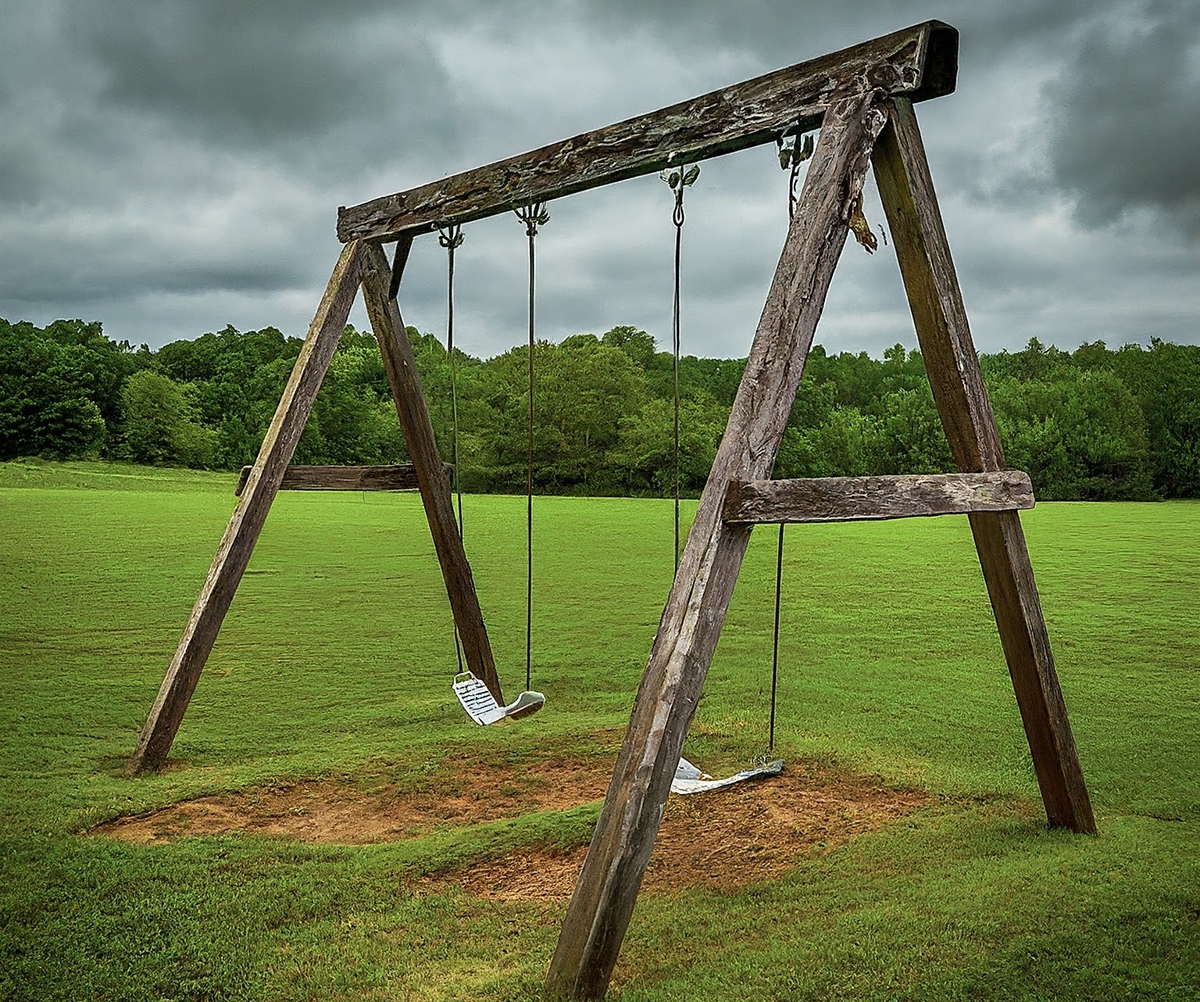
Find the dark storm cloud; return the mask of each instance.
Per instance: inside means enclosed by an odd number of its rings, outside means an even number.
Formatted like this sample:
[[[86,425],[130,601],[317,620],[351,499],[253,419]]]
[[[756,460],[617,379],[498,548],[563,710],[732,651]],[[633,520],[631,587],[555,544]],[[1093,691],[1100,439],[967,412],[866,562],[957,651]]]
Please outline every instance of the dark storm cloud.
[[[958,93],[921,106],[918,113],[980,346],[1018,346],[1031,336],[1060,343],[1194,330],[1200,306],[1187,280],[1200,251],[1161,240],[1159,209],[1185,221],[1194,202],[1196,56],[1185,40],[1196,24],[1184,7],[1075,0],[797,2],[793,0],[636,0],[552,0],[534,7],[505,0],[105,0],[0,0],[0,315],[44,323],[64,314],[103,320],[111,336],[156,344],[233,324],[243,330],[268,324],[303,334],[338,250],[333,231],[336,207],[394,192],[588,130],[927,19],[942,18],[962,30]],[[667,341],[670,315],[670,193],[653,176],[556,202],[539,246],[539,321],[550,338],[632,322]],[[685,252],[685,337],[696,354],[741,354],[748,346],[787,223],[782,176],[766,147],[710,162],[690,197]],[[472,223],[459,265],[462,343],[478,355],[499,353],[524,337],[524,243],[514,218]],[[839,270],[819,337],[834,350],[878,350],[913,337],[889,248],[869,259],[851,245]],[[406,320],[430,331],[444,323],[444,255],[424,238],[415,246],[402,294]],[[1151,111],[1109,127],[1102,117],[1115,100],[1121,121],[1136,110],[1133,92],[1156,95]],[[1123,216],[1123,230],[1086,228]],[[1114,68],[1121,80],[1104,80],[1097,60]]]
[[[291,172],[311,179],[346,177],[348,189],[365,168],[395,154],[402,137],[421,137],[404,151],[413,162],[442,160],[466,128],[437,57],[425,43],[424,30],[399,4],[238,3],[215,0],[146,3],[114,0],[98,5],[46,0],[35,9],[20,4],[4,21],[10,42],[0,63],[0,107],[7,127],[0,139],[0,198],[28,203],[67,195],[78,202],[103,200],[113,188],[139,187],[151,194],[177,184],[186,197],[195,181],[188,168],[199,163],[213,176],[212,190],[222,187],[213,161],[223,152],[260,162],[287,163]]]
[[[749,0],[736,4],[723,0],[664,0],[650,5],[637,0],[619,0],[587,7],[587,16],[615,31],[631,20],[652,23],[662,38],[686,42],[699,53],[716,47],[744,49],[775,66],[788,64],[930,19],[943,20],[967,31],[965,43],[975,59],[992,60],[1003,58],[1010,46],[1029,45],[1069,26],[1096,7],[1094,0],[1008,0],[1004,3],[983,4],[975,0],[864,0],[849,5],[828,5],[782,0]]]
[[[1139,4],[1089,24],[1062,75],[1046,88],[1055,134],[1051,161],[1055,179],[1076,194],[1077,217],[1089,224],[1106,224],[1139,209],[1156,210],[1164,221],[1196,239],[1200,234],[1200,5],[1191,2]]]
[[[443,75],[416,38],[401,31],[380,34],[378,20],[397,21],[399,8],[383,4],[311,4],[175,0],[150,4],[134,2],[105,3],[102,16],[69,21],[68,36],[84,59],[94,59],[104,74],[99,96],[118,107],[155,112],[184,129],[193,129],[225,142],[262,145],[281,139],[311,139],[349,119],[375,119],[391,125],[381,90],[392,85],[394,72],[402,65],[412,100],[404,103],[411,109],[436,106]]]

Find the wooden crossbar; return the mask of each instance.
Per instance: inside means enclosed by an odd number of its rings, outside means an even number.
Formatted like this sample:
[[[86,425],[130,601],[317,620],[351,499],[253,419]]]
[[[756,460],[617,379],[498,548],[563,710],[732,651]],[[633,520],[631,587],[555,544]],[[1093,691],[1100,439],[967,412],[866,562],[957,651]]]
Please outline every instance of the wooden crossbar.
[[[723,512],[724,522],[732,524],[798,523],[880,520],[977,512],[1025,510],[1035,506],[1032,485],[1026,472],[1008,471],[927,475],[875,476],[746,481],[732,480],[727,490]]]
[[[415,466],[409,464],[375,465],[312,466],[291,465],[286,468],[279,490],[351,490],[364,491],[415,490],[420,488]],[[253,466],[243,466],[234,492],[236,497],[241,495]],[[452,468],[448,465],[444,465],[448,477]]]
[[[621,180],[775,141],[785,133],[807,132],[819,126],[836,88],[857,77],[889,93],[920,101],[954,92],[957,74],[958,30],[940,21],[929,21],[641,116],[412,189],[338,210],[337,234],[342,242],[358,239],[383,241],[430,230],[439,224],[467,222]]]

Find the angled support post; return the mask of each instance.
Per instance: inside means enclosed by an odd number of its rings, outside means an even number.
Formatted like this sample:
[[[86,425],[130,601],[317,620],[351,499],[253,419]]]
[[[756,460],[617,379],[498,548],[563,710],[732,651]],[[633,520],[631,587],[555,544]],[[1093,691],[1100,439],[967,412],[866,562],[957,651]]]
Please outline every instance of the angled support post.
[[[1004,460],[993,415],[981,375],[928,166],[911,101],[898,96],[891,103],[888,123],[874,151],[874,167],[933,394],[958,469],[963,472],[1003,471]],[[1092,834],[1096,827],[1067,714],[1018,512],[973,512],[968,515],[1050,825]]]
[[[721,515],[730,479],[765,479],[773,466],[835,266],[846,238],[850,205],[861,189],[873,143],[885,117],[877,102],[881,93],[868,88],[848,95],[843,91],[830,105],[756,333],[745,372],[666,605],[594,836],[569,906],[548,976],[548,997],[600,998],[608,985],[658,831],[671,782],[698,701],[753,526],[726,523]]]
[[[428,408],[410,344],[395,296],[413,238],[411,234],[400,237],[395,253],[396,268],[392,268],[378,243],[365,244],[363,252],[365,264],[362,282],[365,303],[380,349],[440,565],[467,666],[488,688],[501,706],[504,702],[484,621],[453,508],[449,480],[437,448]]]
[[[159,769],[164,763],[193,693],[295,449],[343,331],[361,279],[363,264],[363,245],[356,241],[346,244],[337,263],[239,501],[230,520],[172,662],[127,767],[127,774]]]

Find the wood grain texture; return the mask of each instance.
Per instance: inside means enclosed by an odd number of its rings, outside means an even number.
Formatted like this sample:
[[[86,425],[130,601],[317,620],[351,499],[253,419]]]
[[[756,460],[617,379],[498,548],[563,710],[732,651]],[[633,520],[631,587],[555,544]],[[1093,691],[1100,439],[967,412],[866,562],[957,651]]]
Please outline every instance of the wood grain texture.
[[[862,77],[887,91],[920,100],[953,92],[957,74],[958,32],[948,24],[932,20],[629,120],[422,186],[338,210],[338,239],[390,240],[405,232],[421,233],[440,223],[463,223],[632,177],[653,173],[672,164],[689,163],[776,140],[786,130],[808,131],[818,126],[839,81]]]
[[[730,481],[722,516],[727,523],[802,523],[892,519],[990,511],[1029,509],[1034,506],[1033,489],[1028,475],[1017,470],[985,473],[910,475],[791,479],[787,480]]]
[[[962,472],[1002,470],[1004,462],[995,422],[982,379],[912,103],[899,98],[892,102],[888,125],[875,149],[874,167],[933,394],[956,464]],[[1027,548],[1017,511],[968,515],[1029,744],[1049,823],[1081,832],[1095,832],[1096,826],[1056,670]]]
[[[336,466],[315,466],[289,465],[285,471],[279,490],[330,490],[381,491],[414,490],[419,488],[415,467],[410,464],[359,466],[350,465]],[[240,496],[253,468],[247,465],[242,470],[234,492],[236,496]],[[451,468],[447,467],[447,477]]]
[[[501,705],[505,704],[478,598],[455,516],[446,468],[438,452],[428,407],[408,337],[396,300],[390,295],[394,274],[381,247],[369,243],[364,250],[365,265],[362,283],[366,308],[379,345],[402,429],[412,463],[468,668],[483,681]],[[407,256],[411,236],[402,239],[395,254]]]
[[[836,97],[830,105],[751,349],[746,369],[677,571],[633,710],[602,812],[566,916],[548,976],[547,993],[550,997],[599,998],[609,982],[654,842],[687,730],[696,708],[752,527],[726,524],[720,517],[729,480],[736,478],[751,480],[766,478],[774,462],[838,256],[845,242],[850,208],[868,164],[871,146],[884,118],[877,105],[881,93],[869,90]]]
[[[363,263],[362,244],[347,243],[332,275],[248,479],[245,490],[229,522],[191,616],[127,768],[129,775],[162,767],[247,564],[341,336],[360,283]]]

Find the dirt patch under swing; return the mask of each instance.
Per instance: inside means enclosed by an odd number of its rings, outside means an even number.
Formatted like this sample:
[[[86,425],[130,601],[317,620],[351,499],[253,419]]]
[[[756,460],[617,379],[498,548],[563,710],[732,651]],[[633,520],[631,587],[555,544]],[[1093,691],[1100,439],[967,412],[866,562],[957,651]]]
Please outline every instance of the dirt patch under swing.
[[[541,762],[489,763],[463,755],[452,757],[426,785],[412,790],[385,783],[369,789],[332,780],[306,781],[196,799],[141,816],[120,818],[93,828],[93,833],[139,843],[153,843],[191,836],[236,832],[314,842],[361,844],[409,839],[448,825],[469,825],[539,811],[560,810],[603,799],[611,771],[611,758],[558,756]],[[735,888],[780,875],[813,848],[836,845],[917,809],[928,799],[924,793],[890,789],[875,779],[802,761],[786,768],[782,775],[754,780],[707,793],[670,798],[643,887],[649,893],[687,887]],[[551,901],[568,899],[587,850],[582,846],[568,852],[531,847],[460,870],[413,880],[412,889],[428,893],[452,886],[489,899]]]

